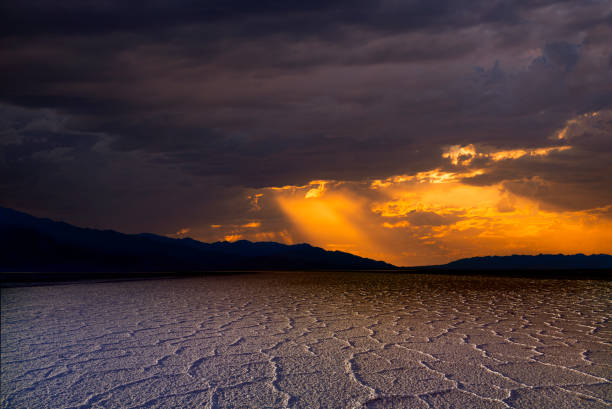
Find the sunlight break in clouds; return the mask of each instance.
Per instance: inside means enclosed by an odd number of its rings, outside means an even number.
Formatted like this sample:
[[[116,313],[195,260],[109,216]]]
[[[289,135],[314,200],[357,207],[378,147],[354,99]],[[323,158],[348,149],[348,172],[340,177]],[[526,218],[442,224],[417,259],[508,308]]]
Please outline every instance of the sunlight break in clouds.
[[[469,166],[477,158],[481,167],[462,171],[447,171],[439,168],[410,174],[397,175],[382,179],[355,181],[334,181],[316,180],[302,186],[292,185],[264,190],[271,195],[291,226],[289,230],[297,242],[304,241],[329,249],[350,251],[361,256],[382,259],[398,265],[415,265],[447,262],[454,259],[470,256],[551,253],[604,253],[612,251],[612,222],[608,216],[612,209],[612,205],[606,207],[580,210],[551,210],[549,205],[543,206],[539,199],[510,191],[507,182],[536,184],[543,190],[551,185],[548,181],[535,175],[527,179],[504,180],[484,185],[471,183],[474,178],[490,175],[501,162],[523,166],[519,160],[526,158],[537,161],[545,160],[553,152],[560,155],[573,149],[570,145],[506,150],[482,149],[473,144],[463,146],[453,146],[441,154],[454,165]],[[577,121],[597,119],[596,115],[591,114]]]
[[[307,242],[332,250],[349,251],[358,255],[366,256],[366,254],[381,254],[376,242],[367,227],[368,223],[366,207],[367,203],[365,199],[346,191],[338,191],[314,197],[310,195],[294,191],[288,194],[283,194],[283,191],[277,191],[276,199],[280,208],[301,237]]]
[[[609,140],[607,124],[612,116],[607,110],[594,114],[575,116],[565,134],[563,145],[551,145],[559,130],[550,133],[548,143],[541,146],[517,146],[505,149],[474,143],[440,150],[431,167],[386,177],[345,180],[315,178],[307,183],[247,189],[237,201],[245,203],[240,218],[213,219],[203,227],[191,226],[193,237],[206,241],[229,240],[274,241],[289,244],[305,242],[331,250],[341,250],[399,265],[417,265],[443,263],[462,257],[492,255],[552,253],[612,253],[612,205],[605,190],[598,187],[608,184],[603,173],[599,185],[585,184],[582,177],[568,180],[568,174],[559,171],[565,169],[582,169],[583,164],[598,167],[605,158],[585,149],[585,141],[605,144]],[[574,201],[562,202],[570,196]]]
[[[527,254],[548,253],[602,253],[612,251],[612,223],[590,211],[554,212],[541,210],[537,202],[508,193],[501,184],[490,186],[469,186],[456,179],[441,183],[434,181],[420,181],[415,178],[406,182],[391,183],[385,186],[377,185],[374,197],[367,183],[345,183],[343,190],[330,190],[317,198],[306,198],[303,190],[275,190],[277,202],[300,239],[328,249],[350,251],[362,256],[382,259],[400,265],[414,265],[445,262],[462,257],[493,254],[504,255],[519,253]]]

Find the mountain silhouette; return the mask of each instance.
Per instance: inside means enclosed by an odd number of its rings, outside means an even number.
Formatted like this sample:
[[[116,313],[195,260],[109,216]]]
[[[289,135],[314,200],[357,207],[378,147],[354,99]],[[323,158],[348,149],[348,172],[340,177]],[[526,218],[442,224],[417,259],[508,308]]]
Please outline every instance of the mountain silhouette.
[[[495,256],[477,257],[460,259],[441,266],[434,266],[438,268],[452,270],[532,270],[597,269],[612,269],[612,255],[600,254],[591,255],[577,254],[573,255],[551,254],[541,254],[537,255],[525,255]]]
[[[231,270],[300,270],[323,269],[352,270],[391,269],[396,267],[384,262],[373,260],[338,251],[329,251],[306,244],[287,245],[273,242],[253,242],[247,241],[204,243],[188,238],[176,239],[153,234],[125,234],[110,230],[100,230],[77,227],[66,223],[36,217],[0,206],[0,271],[11,272],[164,272]]]
[[[432,273],[466,274],[471,271],[508,275],[512,272],[529,271],[556,271],[612,270],[612,256],[603,254],[595,255],[552,255],[548,254],[476,257],[457,260],[443,265],[399,268],[390,264],[338,251],[329,251],[306,244],[289,245],[273,242],[254,242],[246,241],[206,243],[187,238],[177,239],[148,233],[138,234],[125,234],[110,230],[101,230],[77,227],[66,223],[36,217],[0,206],[0,272],[43,272],[47,273],[130,272],[183,272],[275,270],[378,270]],[[581,275],[572,271],[571,276]]]

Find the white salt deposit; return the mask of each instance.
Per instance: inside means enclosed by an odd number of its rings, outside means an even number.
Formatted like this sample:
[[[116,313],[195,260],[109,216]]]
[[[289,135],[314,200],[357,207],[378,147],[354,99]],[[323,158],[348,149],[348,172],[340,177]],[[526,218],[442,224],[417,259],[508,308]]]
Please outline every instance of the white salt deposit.
[[[612,330],[608,321],[611,315],[612,283],[604,281],[571,281],[358,273],[269,273],[187,279],[78,284],[2,289],[1,408],[319,408],[452,408],[603,408],[612,405]]]

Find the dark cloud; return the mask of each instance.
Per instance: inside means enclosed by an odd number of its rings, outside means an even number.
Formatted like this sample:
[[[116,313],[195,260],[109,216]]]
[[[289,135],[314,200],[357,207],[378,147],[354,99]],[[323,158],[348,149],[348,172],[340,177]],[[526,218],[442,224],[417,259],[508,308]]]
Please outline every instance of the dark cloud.
[[[259,1],[162,1],[146,2],[90,1],[44,2],[29,0],[1,4],[0,49],[1,153],[0,200],[6,205],[54,214],[78,214],[81,222],[113,216],[133,227],[145,225],[145,215],[136,210],[142,205],[152,214],[178,208],[177,214],[207,220],[245,211],[241,206],[227,204],[244,189],[291,184],[302,185],[313,179],[360,180],[452,167],[440,155],[447,146],[477,144],[503,149],[549,146],[555,133],[579,114],[612,108],[612,82],[609,8],[605,2],[525,1]],[[595,192],[611,180],[600,175],[611,150],[605,140],[592,131],[571,142],[576,149],[537,163],[524,159],[503,164],[468,182],[478,184],[506,182],[506,189],[562,205],[563,179],[579,187],[582,200],[565,205],[574,208],[607,201],[608,197]],[[532,187],[534,179],[550,181],[549,193]],[[119,202],[132,203],[122,216],[113,215]],[[185,216],[174,216],[158,225],[165,229]]]
[[[562,67],[567,71],[572,70],[578,61],[580,56],[579,49],[580,51],[580,46],[576,44],[572,44],[564,42],[547,43],[543,49],[543,58],[550,62],[551,64]]]
[[[6,20],[1,33],[27,36],[34,34],[94,34],[118,31],[148,31],[159,33],[166,29],[184,25],[205,24],[211,25],[223,23],[239,28],[234,34],[259,35],[282,32],[288,34],[317,35],[339,25],[354,25],[384,31],[407,30],[432,26],[451,27],[475,24],[485,21],[497,23],[514,23],[518,21],[520,9],[530,8],[531,4],[508,1],[438,1],[434,2],[423,0],[399,1],[349,1],[343,0],[302,2],[298,1],[219,1],[211,0],[199,2],[190,0],[168,1],[137,1],[125,2],[67,1],[60,4],[27,0],[17,4],[5,3],[1,9]]]
[[[527,154],[516,159],[502,160],[495,162],[488,158],[475,158],[468,166],[474,169],[479,168],[487,169],[485,174],[463,179],[466,184],[481,186],[494,185],[501,183],[508,192],[529,198],[539,202],[542,208],[556,210],[581,210],[607,206],[612,203],[612,169],[609,164],[612,150],[612,141],[609,137],[612,133],[612,110],[595,113],[588,113],[577,116],[569,121],[553,135],[554,139],[549,140],[549,146],[571,146],[571,148],[560,151],[552,151],[546,155],[534,156]],[[561,134],[565,137],[560,140],[555,137]]]

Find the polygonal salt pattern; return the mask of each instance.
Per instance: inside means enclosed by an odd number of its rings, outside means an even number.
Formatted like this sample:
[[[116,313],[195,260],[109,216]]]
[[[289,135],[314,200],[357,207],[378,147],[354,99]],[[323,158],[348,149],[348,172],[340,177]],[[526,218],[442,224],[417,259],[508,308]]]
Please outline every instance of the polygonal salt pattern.
[[[210,276],[185,279],[87,283],[2,289],[1,332],[1,408],[247,408],[405,408],[571,408],[600,408],[612,406],[611,283],[606,281],[471,277],[374,273],[305,273],[297,272]]]

